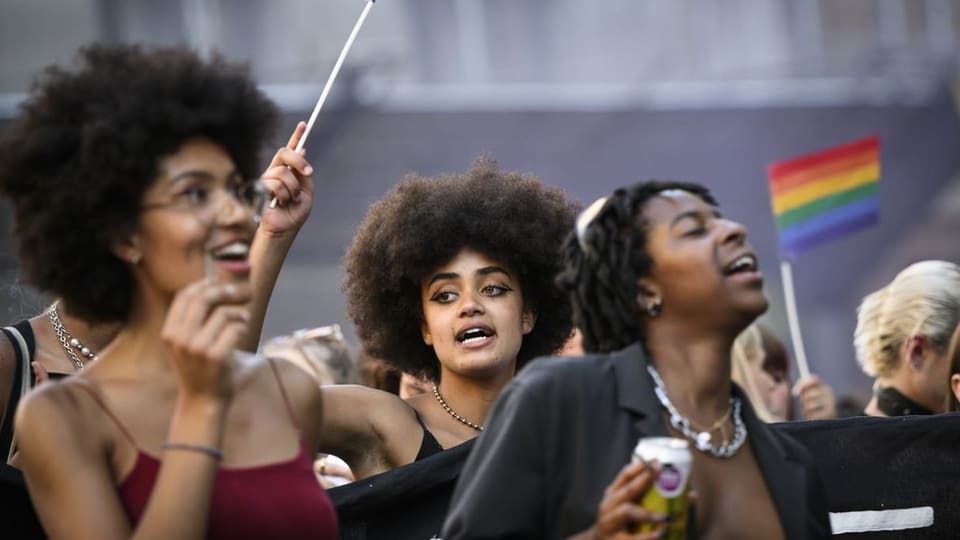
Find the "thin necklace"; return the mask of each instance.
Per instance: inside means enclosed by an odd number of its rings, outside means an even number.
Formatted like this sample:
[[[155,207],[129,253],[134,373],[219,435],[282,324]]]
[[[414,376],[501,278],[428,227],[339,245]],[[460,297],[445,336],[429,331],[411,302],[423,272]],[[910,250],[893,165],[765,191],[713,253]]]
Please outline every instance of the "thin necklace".
[[[697,432],[692,429],[692,424],[689,419],[679,413],[667,396],[663,382],[659,375],[653,367],[648,364],[647,368],[655,383],[655,393],[664,408],[669,412],[671,425],[694,443],[695,447],[702,452],[707,453],[719,458],[732,458],[742,446],[746,440],[747,431],[741,417],[741,403],[738,397],[730,397],[730,406],[722,421],[733,411],[734,431],[733,439],[728,444],[725,440],[721,445],[714,445],[710,431],[701,431]]]
[[[59,302],[54,302],[48,310],[49,319],[54,330],[67,356],[74,364],[78,371],[83,369],[85,364],[80,358],[76,351],[88,359],[88,361],[96,360],[96,354],[82,343],[80,340],[72,336],[62,323],[59,315],[58,306]]]
[[[433,391],[434,395],[437,400],[444,409],[447,412],[455,419],[477,431],[483,431],[485,426],[476,424],[466,419],[455,412],[444,400],[440,394],[437,386],[433,385]]]

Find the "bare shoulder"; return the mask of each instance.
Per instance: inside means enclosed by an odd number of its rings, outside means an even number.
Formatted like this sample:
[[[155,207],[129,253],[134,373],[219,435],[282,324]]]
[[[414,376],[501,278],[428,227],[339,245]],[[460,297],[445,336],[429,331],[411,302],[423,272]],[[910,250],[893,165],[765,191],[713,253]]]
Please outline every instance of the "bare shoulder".
[[[91,449],[98,446],[100,439],[92,434],[99,432],[93,424],[89,400],[82,399],[78,385],[83,383],[67,380],[62,382],[51,382],[40,385],[23,400],[17,409],[15,429],[19,446],[23,452],[34,446],[41,448],[51,442],[55,444],[69,443],[71,448],[84,448]]]
[[[409,404],[396,395],[388,392],[360,385],[323,385],[322,388],[325,404],[331,411],[346,413],[345,409],[365,411],[372,420],[382,419],[384,423],[407,420],[415,420],[414,411]]]

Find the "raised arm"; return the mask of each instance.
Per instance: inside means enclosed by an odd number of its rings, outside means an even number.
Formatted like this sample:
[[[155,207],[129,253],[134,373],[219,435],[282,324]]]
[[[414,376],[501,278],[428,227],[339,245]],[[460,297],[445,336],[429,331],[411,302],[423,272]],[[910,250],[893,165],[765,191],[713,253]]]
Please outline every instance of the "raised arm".
[[[346,461],[358,479],[413,462],[417,454],[423,437],[423,430],[416,418],[414,409],[396,395],[358,385],[330,385],[322,387],[324,403],[320,444],[319,451],[337,455]]]
[[[306,128],[305,122],[299,122],[286,145],[278,150],[261,178],[267,192],[268,204],[264,211],[250,251],[251,274],[254,296],[251,303],[249,328],[238,346],[240,350],[255,352],[258,347],[267,310],[277,279],[287,255],[300,229],[308,218],[312,208],[314,190],[312,166],[308,163],[302,150],[298,153],[295,149]],[[277,205],[271,207],[270,201],[275,197]]]

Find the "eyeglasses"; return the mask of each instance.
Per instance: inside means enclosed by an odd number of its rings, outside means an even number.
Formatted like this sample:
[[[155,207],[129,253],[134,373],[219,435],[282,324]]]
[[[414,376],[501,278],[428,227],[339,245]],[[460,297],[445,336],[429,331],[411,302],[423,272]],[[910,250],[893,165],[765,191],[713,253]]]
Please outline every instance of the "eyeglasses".
[[[229,208],[228,199],[232,199],[232,203],[251,211],[258,219],[262,214],[265,206],[266,192],[260,181],[239,181],[223,187],[218,186],[214,188],[203,185],[194,186],[175,195],[170,201],[146,204],[141,207],[143,211],[158,209],[171,209],[185,211],[195,214],[205,221],[213,221]]]

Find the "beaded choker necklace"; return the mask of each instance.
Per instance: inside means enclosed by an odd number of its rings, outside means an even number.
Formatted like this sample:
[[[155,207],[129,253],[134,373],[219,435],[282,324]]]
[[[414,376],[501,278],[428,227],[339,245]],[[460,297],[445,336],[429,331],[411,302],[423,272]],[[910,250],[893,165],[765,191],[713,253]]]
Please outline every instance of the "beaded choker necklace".
[[[690,420],[679,413],[667,396],[663,382],[659,375],[653,367],[648,364],[647,368],[655,383],[655,393],[662,405],[670,415],[670,424],[687,438],[693,442],[697,450],[719,458],[732,458],[742,446],[746,440],[747,431],[741,417],[741,403],[738,397],[730,397],[730,408],[720,420],[725,421],[732,408],[732,413],[734,425],[734,433],[732,441],[717,445],[713,444],[711,433],[715,427],[705,431],[694,431]]]
[[[436,385],[433,385],[433,392],[435,397],[445,411],[458,421],[474,429],[474,430],[482,432],[485,426],[476,424],[466,419],[455,412],[445,401],[441,396]]]

